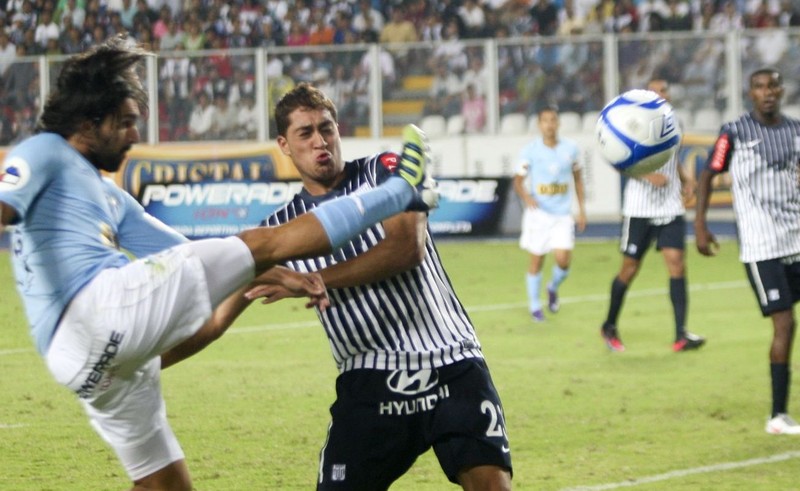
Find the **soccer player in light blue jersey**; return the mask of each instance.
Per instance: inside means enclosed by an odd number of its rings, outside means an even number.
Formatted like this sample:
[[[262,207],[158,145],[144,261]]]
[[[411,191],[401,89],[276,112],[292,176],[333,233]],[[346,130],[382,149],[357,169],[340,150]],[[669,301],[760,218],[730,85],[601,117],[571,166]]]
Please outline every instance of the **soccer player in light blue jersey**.
[[[547,253],[553,252],[555,261],[550,281],[547,286],[548,296],[548,307],[551,313],[559,311],[558,288],[569,274],[576,224],[579,233],[585,229],[586,221],[584,191],[581,168],[578,161],[579,150],[574,142],[560,137],[558,133],[559,123],[558,111],[553,107],[545,107],[538,112],[539,135],[522,149],[514,176],[514,189],[523,202],[524,207],[520,247],[529,252],[530,258],[526,281],[530,313],[534,322],[541,322],[545,320],[540,298],[544,258]],[[573,189],[578,203],[577,220],[572,217]]]
[[[149,53],[117,36],[83,54],[72,57],[64,64],[53,93],[49,96],[34,135],[11,150],[0,167],[0,227],[12,225],[11,246],[14,271],[36,347],[56,381],[76,393],[97,432],[112,446],[133,482],[133,489],[190,491],[192,484],[180,445],[169,426],[160,387],[160,369],[193,354],[221,334],[249,301],[236,293],[252,282],[278,284],[299,296],[309,296],[309,306],[325,307],[329,303],[321,277],[272,266],[287,260],[329,253],[374,223],[411,208],[424,210],[435,204],[435,194],[427,190],[425,136],[413,127],[406,138],[396,177],[369,192],[329,202],[285,225],[252,229],[232,237],[191,242],[148,215],[136,201],[100,173],[118,171],[132,145],[140,141],[137,124],[148,100],[135,69]]]

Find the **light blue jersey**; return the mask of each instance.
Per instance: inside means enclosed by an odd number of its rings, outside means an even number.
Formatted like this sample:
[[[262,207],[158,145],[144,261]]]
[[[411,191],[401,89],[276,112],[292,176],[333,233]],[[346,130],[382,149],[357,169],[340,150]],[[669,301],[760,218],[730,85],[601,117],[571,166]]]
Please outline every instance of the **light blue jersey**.
[[[60,136],[50,133],[43,133],[27,139],[10,152],[0,168],[0,200],[15,209],[18,217],[11,238],[12,261],[18,289],[23,301],[36,347],[42,355],[46,352],[63,310],[77,292],[103,269],[123,266],[130,259],[120,251],[120,247],[139,257],[163,250],[188,240],[151,216],[128,194],[116,186],[112,180],[101,176],[100,172]]]
[[[541,210],[553,215],[570,215],[572,211],[571,187],[574,181],[573,172],[577,163],[579,150],[576,144],[569,140],[559,138],[555,149],[545,145],[541,136],[537,136],[534,140],[525,146],[520,153],[519,161],[515,171],[517,175],[525,176],[526,188],[536,200]]]

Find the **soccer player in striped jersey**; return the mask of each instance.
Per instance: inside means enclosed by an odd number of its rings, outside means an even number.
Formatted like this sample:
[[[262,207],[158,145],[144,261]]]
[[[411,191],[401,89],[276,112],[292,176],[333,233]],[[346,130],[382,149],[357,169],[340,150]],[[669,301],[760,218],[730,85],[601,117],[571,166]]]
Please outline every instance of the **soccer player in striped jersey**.
[[[473,324],[454,291],[427,227],[427,213],[409,212],[385,220],[331,253],[307,260],[291,260],[285,265],[299,272],[318,271],[327,285],[331,306],[319,313],[339,374],[336,383],[336,399],[331,408],[331,422],[320,458],[317,490],[384,490],[409,469],[417,457],[432,447],[447,478],[469,490],[507,490],[511,488],[511,460],[501,401],[491,379]],[[357,195],[377,186],[394,175],[399,156],[390,152],[344,162],[335,106],[321,91],[307,84],[300,84],[278,102],[276,110],[277,141],[283,153],[291,157],[305,187],[290,202],[267,218],[266,224],[275,226],[303,216],[336,197]],[[252,299],[264,293],[271,301],[289,295],[276,287],[249,292]]]
[[[725,171],[730,174],[739,245],[739,259],[743,263],[763,316],[772,318],[773,334],[769,354],[772,396],[771,414],[766,425],[766,432],[774,434],[800,434],[800,425],[788,415],[788,397],[791,377],[790,362],[796,324],[793,307],[800,298],[800,185],[798,169],[800,162],[800,122],[781,113],[780,107],[784,91],[781,74],[774,68],[764,68],[751,73],[749,80],[749,95],[753,103],[753,110],[722,126],[713,150],[699,179],[695,224],[696,246],[703,256],[713,256],[719,245],[707,226],[706,217],[710,199],[712,178]]]
[[[619,336],[618,319],[627,291],[639,270],[643,259],[653,241],[661,252],[667,267],[669,279],[669,295],[673,310],[675,331],[672,349],[677,352],[699,348],[706,342],[704,338],[687,331],[686,326],[688,300],[686,282],[686,270],[684,256],[686,233],[684,199],[690,197],[693,192],[694,182],[679,163],[677,153],[658,171],[640,177],[628,178],[624,187],[620,249],[622,254],[622,266],[612,282],[609,306],[606,318],[601,328],[601,334],[610,350],[620,352],[626,350]],[[656,78],[648,83],[647,88],[669,101],[669,85],[667,80]]]
[[[545,320],[540,298],[544,256],[552,251],[555,259],[550,280],[547,286],[549,312],[554,313],[559,311],[558,288],[568,276],[575,239],[575,230],[582,232],[586,225],[584,190],[581,168],[578,161],[579,149],[573,141],[562,138],[558,135],[559,123],[558,110],[554,107],[545,107],[538,111],[538,123],[541,134],[522,149],[513,181],[515,191],[522,201],[524,206],[520,247],[527,251],[530,257],[526,280],[529,308],[533,321],[540,322]],[[573,189],[578,203],[577,222],[572,215],[572,205]]]
[[[419,139],[406,143],[397,174],[375,189],[321,205],[310,213],[280,227],[251,229],[236,236],[191,242],[146,213],[142,206],[100,172],[117,172],[132,145],[140,141],[137,126],[148,99],[135,70],[147,53],[120,35],[66,61],[37,125],[37,133],[12,149],[0,165],[0,231],[12,224],[12,265],[36,347],[56,381],[76,393],[94,428],[113,448],[137,490],[190,491],[193,487],[181,447],[170,427],[160,386],[160,369],[193,354],[219,335],[249,301],[234,292],[254,281],[276,282],[297,296],[310,296],[310,304],[324,308],[329,298],[318,274],[297,273],[274,265],[287,259],[327,253],[349,243],[349,239],[370,225],[412,207],[423,210],[434,203],[433,195],[425,202],[425,164]]]

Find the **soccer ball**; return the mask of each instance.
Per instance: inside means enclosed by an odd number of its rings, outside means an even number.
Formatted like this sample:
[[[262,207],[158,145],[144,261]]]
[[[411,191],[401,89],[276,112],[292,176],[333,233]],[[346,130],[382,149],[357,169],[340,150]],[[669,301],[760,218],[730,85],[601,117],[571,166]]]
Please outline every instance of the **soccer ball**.
[[[628,176],[638,176],[652,172],[663,166],[674,154],[681,139],[681,132],[672,108],[668,102],[653,91],[636,89],[628,91],[611,100],[601,111],[596,126],[596,134],[601,155],[617,170]]]

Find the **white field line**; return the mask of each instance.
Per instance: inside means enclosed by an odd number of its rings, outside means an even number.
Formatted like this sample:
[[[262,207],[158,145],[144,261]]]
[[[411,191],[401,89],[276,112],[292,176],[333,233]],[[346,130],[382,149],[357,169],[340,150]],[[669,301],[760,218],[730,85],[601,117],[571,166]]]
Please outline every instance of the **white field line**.
[[[319,321],[309,321],[237,327],[229,331],[225,335],[238,334],[244,334],[268,331],[316,327],[320,326]],[[720,290],[742,288],[747,286],[747,282],[742,280],[701,284],[691,284],[688,289],[693,292],[702,291],[715,291]],[[523,308],[527,306],[527,302],[521,302],[473,306],[467,307],[467,312],[485,312],[503,310],[514,308]],[[604,301],[608,301],[608,293],[560,298],[561,305]],[[627,298],[648,297],[668,294],[667,288],[656,288],[628,291]],[[10,355],[30,352],[32,349],[9,349],[0,351],[0,356]]]
[[[661,474],[639,478],[631,479],[627,481],[590,486],[583,486],[564,488],[560,491],[595,491],[612,490],[621,488],[639,486],[639,485],[663,481],[698,474],[725,471],[784,461],[792,459],[800,458],[800,451],[792,451],[790,452],[736,462],[729,462],[672,471]]]

